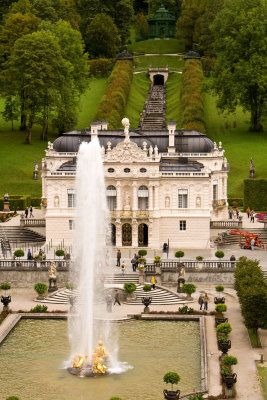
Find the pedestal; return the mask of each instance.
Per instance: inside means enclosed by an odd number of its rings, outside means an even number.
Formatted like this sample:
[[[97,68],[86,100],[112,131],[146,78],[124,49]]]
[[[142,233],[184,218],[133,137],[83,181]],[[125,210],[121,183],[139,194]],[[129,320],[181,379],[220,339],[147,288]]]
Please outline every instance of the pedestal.
[[[4,204],[3,211],[6,212],[10,212],[9,203],[10,202],[4,202]]]
[[[33,174],[33,180],[39,180],[39,178],[38,171],[34,171]]]

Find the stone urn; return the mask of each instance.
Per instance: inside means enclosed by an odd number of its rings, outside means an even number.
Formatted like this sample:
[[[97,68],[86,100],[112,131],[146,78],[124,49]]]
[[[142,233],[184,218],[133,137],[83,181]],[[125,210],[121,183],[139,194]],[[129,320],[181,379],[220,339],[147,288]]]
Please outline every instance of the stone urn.
[[[220,351],[221,349],[222,353],[222,357],[226,355],[228,352],[228,351],[231,347],[231,341],[229,340],[226,342],[219,342],[218,345]]]
[[[149,305],[150,305],[152,301],[152,297],[142,297],[142,303],[143,303],[145,307],[144,308],[144,313],[148,313],[150,312]]]
[[[172,391],[174,390],[169,390],[165,389],[164,391],[163,389],[164,398],[167,400],[178,400],[180,397],[180,390]]]
[[[215,323],[216,327],[220,324],[227,322],[228,322],[228,318],[215,318]]]
[[[11,301],[11,296],[1,296],[1,301],[3,304],[3,309],[7,309],[9,304]]]
[[[214,300],[214,304],[224,304],[225,302],[225,298],[224,297],[220,298],[215,297]]]
[[[223,382],[225,383],[226,387],[228,390],[232,389],[234,384],[235,384],[237,380],[237,376],[235,372],[234,374],[228,375],[223,375],[222,378]]]

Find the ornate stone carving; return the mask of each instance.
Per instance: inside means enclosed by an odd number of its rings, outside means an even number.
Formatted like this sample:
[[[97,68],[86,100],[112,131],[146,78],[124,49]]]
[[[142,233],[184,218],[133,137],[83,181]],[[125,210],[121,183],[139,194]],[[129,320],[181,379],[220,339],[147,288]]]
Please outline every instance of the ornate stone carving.
[[[105,161],[115,161],[123,163],[124,162],[130,163],[138,161],[148,161],[147,152],[139,148],[136,143],[132,142],[130,140],[128,141],[123,141],[118,143],[116,147],[115,147],[107,153],[105,157]]]

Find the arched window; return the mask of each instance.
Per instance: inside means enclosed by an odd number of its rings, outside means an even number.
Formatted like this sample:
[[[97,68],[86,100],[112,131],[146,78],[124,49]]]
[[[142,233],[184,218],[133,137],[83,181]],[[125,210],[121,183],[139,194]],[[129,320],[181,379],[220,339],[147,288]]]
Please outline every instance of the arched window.
[[[138,209],[141,210],[147,210],[148,208],[148,188],[145,186],[140,186],[138,190]]]
[[[116,210],[117,202],[117,197],[116,188],[113,186],[111,185],[107,187],[106,192],[108,207],[110,211],[112,211]]]

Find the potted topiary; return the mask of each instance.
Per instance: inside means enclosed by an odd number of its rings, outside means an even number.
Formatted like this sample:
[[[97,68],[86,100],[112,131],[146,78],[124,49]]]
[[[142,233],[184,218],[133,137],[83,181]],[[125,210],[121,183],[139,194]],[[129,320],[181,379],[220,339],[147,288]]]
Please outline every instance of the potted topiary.
[[[145,264],[146,262],[146,258],[145,260],[144,256],[147,255],[147,251],[143,249],[142,249],[138,251],[138,256],[139,254],[138,262],[141,264]]]
[[[222,259],[224,256],[224,252],[222,250],[218,250],[215,252],[215,256],[219,259]],[[221,268],[222,266],[222,264],[220,263],[218,263],[218,267]]]
[[[215,297],[214,299],[214,303],[217,304],[221,303],[220,304],[226,303],[225,302],[225,298],[223,297]],[[220,285],[217,285],[215,288],[218,293],[222,293],[224,290],[224,286]]]
[[[137,297],[134,295],[134,291],[135,291],[137,287],[136,287],[135,283],[129,282],[125,282],[124,285],[124,291],[125,291],[127,295],[126,297],[126,301],[131,301],[135,299]]]
[[[11,297],[10,295],[8,296],[6,295],[6,291],[11,289],[11,285],[8,283],[3,283],[2,285],[1,283],[0,289],[5,291],[5,296],[2,295],[1,297],[1,301],[3,304],[3,310],[7,310],[8,308],[8,306],[11,301]]]
[[[24,252],[22,249],[18,249],[14,251],[14,256],[15,258],[19,258],[19,259],[24,256],[25,253]],[[17,263],[16,261],[16,266],[21,266],[21,262],[19,260]]]
[[[37,300],[38,298],[38,300],[42,300],[46,297],[44,296],[47,291],[48,288],[46,284],[44,283],[39,282],[34,285],[34,289],[38,294]]]
[[[201,256],[196,256],[196,260],[198,261],[197,266],[198,269],[202,269],[203,267],[203,257]]]
[[[223,354],[222,355],[222,356],[226,355],[228,351],[231,347],[231,341],[226,337],[228,336],[219,335],[217,339],[218,341],[218,346],[219,350],[221,350]]]
[[[179,266],[180,264],[180,258],[184,257],[184,252],[182,251],[176,251],[175,253],[175,257],[179,259]]]
[[[160,274],[161,273],[160,266],[160,258],[161,260],[160,256],[156,256],[154,257],[154,261],[156,272],[156,274]]]
[[[237,375],[234,373],[232,373],[232,365],[236,365],[238,362],[237,358],[233,356],[229,356],[225,355],[227,356],[222,357],[222,367],[221,371],[222,375],[222,379],[225,384],[227,389],[230,390],[233,388],[234,383],[236,383],[237,379]]]
[[[58,249],[55,251],[55,255],[60,258],[65,256],[65,254],[64,250],[60,249]],[[62,264],[60,261],[58,264],[58,267],[61,267],[62,265]]]
[[[219,324],[216,329],[217,333],[222,335],[226,336],[232,331],[232,327],[231,327],[230,323],[226,322]]]
[[[150,312],[149,308],[149,304],[150,305],[152,301],[152,297],[145,296],[147,297],[142,297],[142,303],[143,303],[145,307],[144,308],[144,313],[148,313]],[[143,287],[143,289],[146,293],[150,291],[151,291],[151,285],[147,284],[146,283]]]
[[[163,390],[164,398],[167,400],[178,400],[180,396],[180,390],[176,390],[176,391],[173,390],[173,386],[174,384],[178,384],[180,380],[180,376],[175,372],[168,371],[163,377],[163,381],[168,384],[169,382],[172,386],[172,390],[166,390],[168,389]]]
[[[187,299],[189,300],[193,300],[192,296],[190,295],[193,294],[196,290],[196,286],[194,284],[190,283],[186,283],[184,284],[183,284],[182,288],[182,292],[187,294]]]
[[[215,316],[215,321],[217,327],[220,323],[228,322],[228,319],[223,317],[223,312],[226,312],[227,310],[227,306],[224,304],[217,304],[215,308],[215,310],[217,314],[216,318]]]

